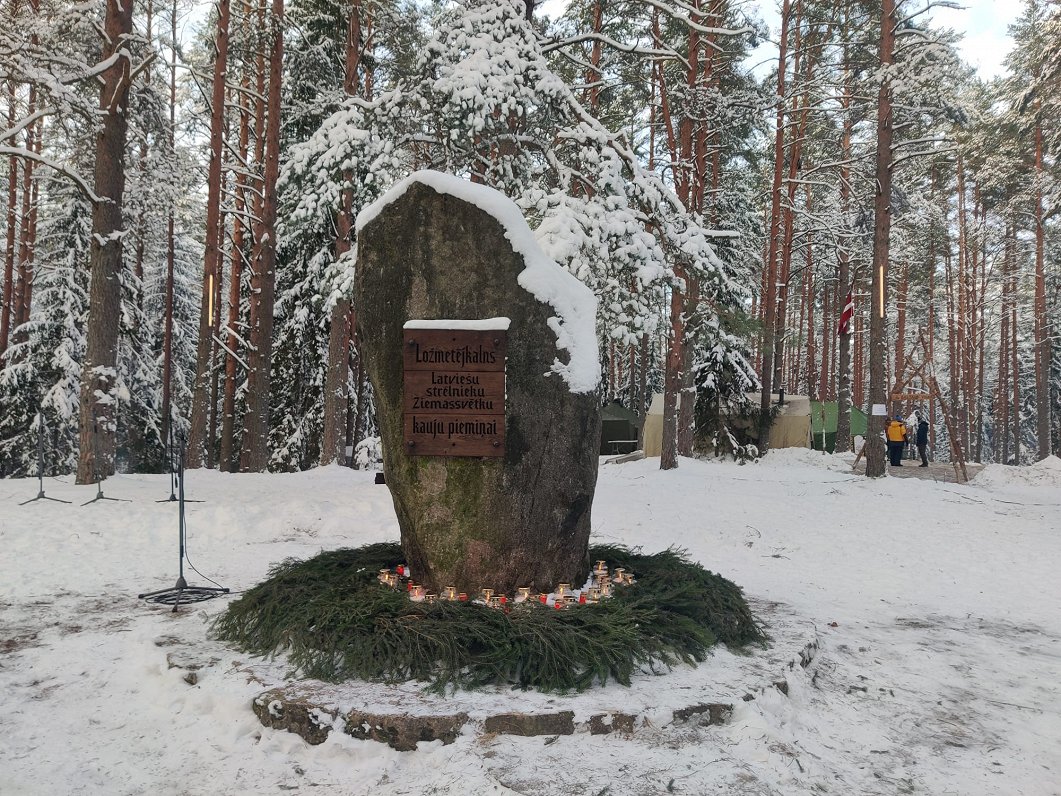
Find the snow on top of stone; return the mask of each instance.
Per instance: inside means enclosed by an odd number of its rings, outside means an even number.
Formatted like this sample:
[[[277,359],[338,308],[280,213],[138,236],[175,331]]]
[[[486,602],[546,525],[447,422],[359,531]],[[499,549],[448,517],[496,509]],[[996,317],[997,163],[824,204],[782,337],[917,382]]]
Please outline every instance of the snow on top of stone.
[[[403,329],[435,329],[476,330],[508,330],[512,321],[506,317],[496,317],[494,318],[471,320],[473,319],[416,319],[407,321],[404,325]]]
[[[518,283],[538,300],[551,306],[558,314],[547,321],[557,338],[557,348],[568,351],[570,361],[566,364],[556,358],[551,369],[563,378],[571,392],[583,393],[595,390],[602,376],[596,334],[597,299],[588,287],[545,255],[517,205],[499,191],[483,185],[475,184],[455,176],[431,170],[421,170],[397,183],[380,198],[359,213],[356,220],[356,229],[358,234],[388,206],[399,198],[415,183],[423,184],[440,193],[449,195],[472,204],[498,221],[504,228],[506,237],[515,251],[523,257],[526,265],[518,277]]]

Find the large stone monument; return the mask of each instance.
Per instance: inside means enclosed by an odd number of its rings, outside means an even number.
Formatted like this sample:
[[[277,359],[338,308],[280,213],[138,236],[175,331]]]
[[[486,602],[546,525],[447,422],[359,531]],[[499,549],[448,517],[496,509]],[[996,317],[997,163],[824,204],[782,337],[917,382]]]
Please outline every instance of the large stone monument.
[[[587,287],[542,254],[516,205],[494,190],[437,172],[420,172],[405,180],[359,216],[355,296],[358,336],[375,397],[384,452],[384,468],[401,529],[402,546],[415,579],[437,589],[452,585],[469,593],[484,587],[511,594],[518,586],[550,591],[558,582],[581,583],[586,576],[590,513],[597,472],[599,409],[595,388],[601,372],[595,334],[596,301]]]

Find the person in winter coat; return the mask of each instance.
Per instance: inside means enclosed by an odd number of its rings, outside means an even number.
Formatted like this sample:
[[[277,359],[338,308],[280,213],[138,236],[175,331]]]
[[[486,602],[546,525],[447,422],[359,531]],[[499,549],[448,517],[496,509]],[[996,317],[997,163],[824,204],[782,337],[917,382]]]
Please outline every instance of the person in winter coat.
[[[896,415],[889,424],[886,430],[886,434],[889,457],[891,466],[902,466],[901,459],[905,447],[907,435],[907,428],[901,415]]]
[[[928,467],[927,450],[929,425],[919,411],[915,411],[915,417],[917,421],[916,442],[918,453],[921,459],[920,467]]]

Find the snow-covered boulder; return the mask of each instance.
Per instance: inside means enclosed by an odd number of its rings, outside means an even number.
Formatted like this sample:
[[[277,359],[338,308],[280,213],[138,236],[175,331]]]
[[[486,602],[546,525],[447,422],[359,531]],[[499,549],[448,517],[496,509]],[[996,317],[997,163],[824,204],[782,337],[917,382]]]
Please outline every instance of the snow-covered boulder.
[[[417,580],[439,588],[452,585],[470,593],[484,587],[511,594],[519,585],[549,591],[559,582],[581,582],[586,573],[591,504],[596,481],[600,418],[595,388],[601,374],[595,334],[596,301],[588,288],[542,253],[516,205],[495,190],[436,172],[420,172],[400,183],[359,216],[355,295],[359,339],[376,400],[384,454],[384,469],[401,528],[403,548]],[[407,322],[437,320],[508,319],[503,457],[477,458],[416,455],[403,435],[403,330]]]

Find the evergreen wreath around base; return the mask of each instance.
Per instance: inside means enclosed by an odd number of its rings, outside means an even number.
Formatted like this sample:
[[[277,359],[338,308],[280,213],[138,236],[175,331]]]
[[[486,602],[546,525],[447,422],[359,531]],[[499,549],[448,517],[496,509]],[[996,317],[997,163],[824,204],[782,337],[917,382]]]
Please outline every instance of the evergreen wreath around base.
[[[419,680],[435,692],[500,683],[552,692],[578,691],[612,679],[629,686],[631,674],[643,670],[658,672],[677,663],[703,662],[709,649],[718,642],[736,648],[767,640],[762,628],[752,614],[738,586],[690,561],[684,551],[672,549],[649,555],[621,546],[594,546],[589,556],[636,574],[635,584],[617,588],[611,599],[558,611],[533,601],[513,606],[509,613],[477,603],[410,601],[406,593],[380,585],[377,573],[405,560],[399,544],[381,543],[354,549],[337,549],[306,560],[289,559],[272,568],[267,579],[236,600],[213,624],[214,636],[260,657],[285,654],[296,675],[333,682],[355,679],[391,682]]]

